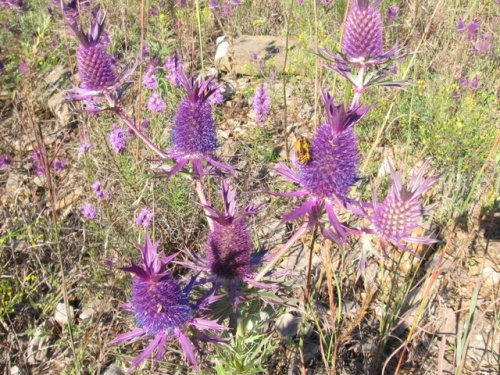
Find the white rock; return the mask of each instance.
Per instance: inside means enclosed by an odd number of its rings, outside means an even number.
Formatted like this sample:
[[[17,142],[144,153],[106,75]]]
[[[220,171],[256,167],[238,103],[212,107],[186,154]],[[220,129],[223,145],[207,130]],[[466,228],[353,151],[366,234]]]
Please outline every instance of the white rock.
[[[492,286],[498,285],[500,281],[500,272],[496,272],[492,267],[485,267],[483,270],[481,275],[483,279],[487,285]]]
[[[62,326],[67,325],[69,322],[66,308],[64,303],[58,303],[55,310],[54,317],[57,323],[58,323]],[[72,306],[69,306],[69,310],[71,319],[73,319],[74,315],[74,310]]]

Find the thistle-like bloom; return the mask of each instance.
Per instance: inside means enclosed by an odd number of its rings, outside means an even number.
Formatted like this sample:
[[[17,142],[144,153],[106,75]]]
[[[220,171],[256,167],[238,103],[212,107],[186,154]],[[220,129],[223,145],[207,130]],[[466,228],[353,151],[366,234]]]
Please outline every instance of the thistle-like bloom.
[[[270,100],[269,95],[266,89],[262,83],[256,88],[254,96],[252,100],[253,109],[253,113],[255,116],[256,120],[259,124],[263,124],[265,122],[266,118],[269,113],[270,109]]]
[[[380,0],[353,0],[344,27],[344,31],[341,46],[341,52],[332,52],[325,49],[319,49],[319,55],[329,61],[326,66],[350,81],[354,87],[355,93],[359,95],[370,85],[389,86],[402,86],[403,82],[386,81],[385,77],[390,71],[390,63],[397,58],[396,54],[400,48],[394,47],[387,51],[383,52],[383,27],[379,7]],[[371,70],[370,75],[366,74],[366,69],[372,68],[375,64],[383,67]],[[358,68],[356,73],[351,72],[353,67]],[[356,99],[353,104],[358,104]]]
[[[236,190],[229,187],[223,178],[220,191],[224,209],[221,213],[211,206],[204,206],[206,212],[213,221],[213,228],[209,234],[207,240],[204,260],[192,254],[195,259],[195,264],[187,263],[180,263],[201,272],[205,272],[209,275],[204,281],[214,283],[216,289],[223,285],[228,285],[231,292],[230,298],[235,308],[239,299],[237,287],[241,281],[253,286],[261,288],[268,288],[272,286],[255,281],[255,268],[263,261],[264,251],[255,252],[252,242],[246,218],[256,213],[261,204],[250,204],[242,210],[237,210],[236,203]]]
[[[192,77],[188,78],[183,73],[182,85],[187,94],[180,102],[177,109],[172,130],[172,149],[168,152],[169,156],[176,160],[176,164],[166,173],[168,178],[183,168],[188,162],[192,163],[194,175],[198,177],[206,174],[202,164],[203,161],[224,172],[233,173],[233,168],[217,161],[212,157],[217,148],[217,143],[215,129],[215,124],[212,115],[212,108],[208,100],[219,87],[212,85],[213,77],[203,80],[196,80]]]
[[[383,41],[383,28],[380,13],[378,6],[375,7],[370,4],[369,0],[355,0],[348,14],[344,28],[342,43],[342,51],[349,59],[362,62],[372,57],[376,57],[382,55]]]
[[[54,168],[55,172],[59,172],[63,170],[66,166],[67,164],[67,160],[63,158],[59,159],[54,160]]]
[[[147,208],[143,208],[139,213],[136,218],[135,221],[135,225],[146,229],[150,227],[153,216],[152,212],[148,209]]]
[[[78,40],[79,44],[76,53],[76,60],[81,82],[81,87],[70,90],[69,98],[76,100],[86,100],[93,99],[98,96],[104,94],[111,100],[111,94],[121,86],[131,75],[135,69],[136,65],[126,73],[120,77],[115,74],[113,65],[113,60],[106,50],[107,42],[105,38],[104,25],[106,15],[98,8],[92,12],[92,18],[88,33],[85,33],[82,28],[78,25],[75,17],[69,17],[68,22],[71,29]],[[89,103],[97,106],[100,103]]]
[[[125,130],[120,127],[116,126],[115,125],[108,135],[108,141],[110,146],[113,150],[114,152],[118,154],[122,152],[125,148],[126,144],[126,134]]]
[[[193,327],[199,330],[210,330],[219,331],[224,329],[214,321],[194,317],[206,304],[206,300],[195,304],[190,304],[189,295],[194,282],[191,282],[184,288],[175,280],[167,268],[168,263],[172,260],[175,255],[167,257],[157,252],[158,242],[152,243],[148,235],[146,234],[145,246],[141,248],[141,264],[123,268],[123,271],[133,273],[131,300],[126,306],[129,311],[133,313],[138,328],[118,336],[110,344],[116,344],[134,341],[139,338],[153,337],[146,349],[131,363],[131,369],[135,368],[148,357],[154,353],[154,360],[160,360],[164,353],[168,340],[176,338],[184,352],[189,363],[198,371],[198,363],[194,351],[194,347],[187,334],[188,330]]]
[[[83,218],[87,220],[93,220],[97,217],[97,213],[95,208],[92,204],[88,203],[84,203],[81,208],[81,211],[80,211]]]
[[[392,6],[389,6],[386,13],[386,17],[390,20],[392,20],[396,18],[398,14],[399,10],[399,6],[395,5],[390,5]]]
[[[428,237],[413,237],[412,233],[419,225],[419,221],[426,212],[419,201],[419,197],[433,185],[439,177],[423,178],[430,161],[428,159],[415,174],[411,178],[409,183],[405,185],[402,183],[400,174],[395,172],[392,165],[389,162],[389,167],[392,179],[392,184],[386,197],[380,204],[377,199],[377,191],[373,188],[372,208],[371,212],[366,215],[373,225],[373,229],[368,230],[370,234],[373,233],[379,236],[381,245],[384,251],[389,243],[403,250],[410,251],[403,243],[408,242],[431,244],[438,241]]]
[[[355,209],[347,194],[358,178],[358,168],[359,154],[356,137],[351,127],[365,115],[370,107],[358,107],[346,110],[343,104],[335,105],[331,96],[323,91],[323,101],[327,114],[327,121],[321,125],[308,146],[309,150],[303,155],[292,155],[292,160],[297,172],[282,164],[275,170],[291,181],[299,184],[301,188],[297,191],[289,193],[275,193],[275,194],[289,197],[302,196],[307,196],[306,201],[299,207],[283,217],[282,222],[296,219],[307,214],[309,227],[319,224],[324,236],[338,242],[343,242],[347,234],[346,229],[339,221],[335,212],[335,207]],[[332,229],[323,225],[321,221],[325,209]]]

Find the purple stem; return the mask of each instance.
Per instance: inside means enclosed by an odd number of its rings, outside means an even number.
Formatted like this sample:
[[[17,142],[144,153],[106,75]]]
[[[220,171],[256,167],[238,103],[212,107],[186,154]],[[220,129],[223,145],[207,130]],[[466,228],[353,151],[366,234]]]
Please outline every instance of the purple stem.
[[[213,230],[213,221],[210,216],[210,212],[208,211],[206,207],[211,205],[208,201],[204,192],[202,183],[200,179],[199,178],[195,178],[193,179],[195,186],[195,188],[198,194],[201,205],[204,207],[205,214],[207,218],[208,223],[210,230]]]
[[[145,135],[141,132],[130,118],[125,114],[121,107],[115,107],[115,111],[117,114],[134,133],[137,137],[143,141],[150,149],[162,158],[167,158],[168,154],[163,151],[158,147]]]
[[[283,246],[282,248],[275,253],[271,259],[257,276],[254,281],[260,281],[279,260],[283,257],[285,253],[303,233],[307,230],[309,223],[305,221],[294,234]]]

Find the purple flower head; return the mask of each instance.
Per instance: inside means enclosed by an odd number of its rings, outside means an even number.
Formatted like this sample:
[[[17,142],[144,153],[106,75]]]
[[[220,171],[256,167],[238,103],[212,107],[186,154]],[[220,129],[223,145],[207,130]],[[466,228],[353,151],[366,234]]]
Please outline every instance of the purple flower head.
[[[356,107],[352,109],[346,110],[343,104],[335,105],[331,96],[323,91],[323,101],[327,114],[327,121],[320,126],[310,143],[308,141],[308,152],[306,157],[292,153],[292,159],[296,168],[297,173],[282,163],[276,171],[288,179],[299,184],[301,188],[297,191],[289,193],[276,194],[289,197],[300,196],[308,196],[307,200],[298,208],[283,217],[282,222],[296,219],[307,214],[309,218],[309,226],[319,223],[325,209],[330,223],[335,230],[335,233],[327,228],[322,228],[323,235],[335,241],[343,241],[346,235],[345,229],[338,220],[334,211],[335,206],[346,208],[351,202],[347,197],[350,188],[357,181],[359,154],[356,137],[351,127],[365,115],[369,107]]]
[[[108,143],[115,153],[120,153],[125,149],[126,143],[126,132],[122,128],[115,126],[113,128],[108,135]]]
[[[96,210],[94,206],[92,204],[88,203],[84,203],[81,208],[81,211],[80,211],[83,218],[87,220],[94,220],[97,216]]]
[[[489,54],[492,50],[493,48],[492,44],[490,40],[490,36],[488,35],[482,35],[480,39],[477,41],[473,43],[473,45],[477,53],[481,55],[485,55]]]
[[[156,112],[160,113],[164,111],[166,107],[165,103],[161,97],[160,93],[156,92],[154,92],[148,100],[147,103],[147,107],[148,111],[152,112]]]
[[[471,80],[469,84],[469,88],[472,90],[477,90],[479,87],[480,79],[479,75],[475,75]]]
[[[54,168],[55,172],[59,172],[63,170],[66,166],[67,164],[67,160],[63,158],[59,159],[54,160]]]
[[[18,71],[20,75],[24,76],[28,74],[29,72],[29,68],[27,63],[25,59],[21,59],[21,60],[18,67]]]
[[[382,55],[383,41],[383,28],[380,13],[378,6],[371,6],[369,0],[354,0],[346,20],[344,27],[344,32],[342,42],[342,52],[350,59],[363,61],[371,57],[377,57]]]
[[[208,5],[210,10],[214,10],[218,8],[218,0],[209,0]]]
[[[304,0],[296,0],[296,4],[300,6],[303,6],[304,4]]]
[[[193,166],[193,171],[196,176],[202,176],[205,172],[202,166],[202,161],[206,161],[214,167],[222,171],[233,173],[232,168],[213,159],[212,156],[217,148],[217,143],[215,129],[215,124],[212,115],[212,110],[209,100],[210,98],[218,88],[212,84],[214,77],[196,80],[192,77],[188,78],[182,73],[182,85],[187,94],[179,103],[175,117],[172,132],[172,148],[169,153],[172,158],[176,159],[176,163],[167,173],[167,177],[169,177],[184,167],[187,163],[191,161]]]
[[[395,5],[392,5],[388,7],[386,15],[387,19],[392,20],[396,18],[399,11],[399,6]]]
[[[186,262],[180,264],[198,271],[208,273],[208,277],[204,278],[205,282],[213,283],[215,289],[223,285],[229,286],[231,303],[234,309],[239,301],[238,287],[241,281],[252,286],[267,289],[272,288],[272,284],[265,284],[255,281],[256,274],[255,268],[264,261],[264,251],[256,252],[255,253],[246,219],[249,215],[254,215],[262,204],[250,204],[241,210],[237,210],[236,201],[236,190],[229,187],[226,181],[222,178],[220,193],[222,198],[223,210],[219,211],[212,206],[203,206],[213,222],[213,228],[209,234],[205,248],[205,258],[199,258],[195,255],[190,254],[195,260],[195,264]]]
[[[460,17],[457,22],[456,31],[458,33],[462,33],[466,31],[467,27],[467,26],[462,18]]]
[[[84,141],[79,144],[77,152],[78,156],[78,157],[82,157],[92,146],[89,142],[85,141]]]
[[[159,13],[159,11],[157,7],[156,6],[152,6],[149,10],[149,15],[150,17],[154,17],[158,15]]]
[[[463,77],[461,79],[460,77],[459,83],[458,81],[459,86],[463,88],[463,87],[467,87],[468,83],[468,82],[467,78]]]
[[[198,363],[194,351],[194,347],[186,333],[191,327],[201,330],[222,330],[223,328],[215,322],[201,318],[195,318],[194,315],[201,310],[202,303],[191,305],[189,299],[189,294],[193,282],[183,289],[166,267],[175,255],[167,257],[157,251],[159,242],[152,243],[146,232],[145,246],[141,248],[141,262],[122,269],[133,274],[131,300],[127,307],[134,315],[137,328],[116,337],[110,344],[118,344],[124,342],[132,342],[139,338],[153,337],[146,349],[131,363],[131,369],[135,368],[149,356],[154,354],[154,360],[160,360],[164,354],[167,341],[173,338],[177,339],[185,354],[189,363],[198,371]]]
[[[477,39],[479,27],[479,20],[480,19],[476,18],[467,26],[467,40],[472,41],[478,40]]]
[[[430,161],[428,159],[411,179],[409,183],[405,185],[402,183],[400,174],[394,171],[392,164],[388,164],[392,178],[392,184],[386,197],[380,204],[377,200],[377,191],[373,188],[373,203],[372,212],[367,215],[373,226],[371,232],[379,236],[383,250],[388,243],[404,250],[409,250],[403,243],[408,242],[430,244],[437,241],[427,237],[412,237],[412,232],[419,226],[418,222],[425,212],[420,203],[418,198],[436,182],[439,177],[423,178]]]
[[[155,63],[153,60],[148,66],[145,73],[142,78],[142,83],[143,87],[149,90],[156,90],[158,84],[157,80],[155,76],[156,68]]]
[[[45,168],[44,168],[42,159],[42,155],[40,150],[35,150],[30,153],[30,157],[33,163],[34,169],[34,173],[38,176],[43,176],[45,172]]]
[[[182,83],[182,77],[184,70],[184,64],[180,57],[177,53],[173,53],[164,63],[164,68],[168,71],[167,75],[167,79],[176,87],[180,87]]]
[[[253,110],[253,114],[255,115],[256,119],[259,124],[263,124],[265,122],[266,118],[269,113],[271,104],[269,95],[266,89],[262,83],[261,85],[256,88],[254,96],[252,100]]]
[[[11,164],[11,160],[9,156],[4,155],[0,155],[0,170],[9,168],[9,167]]]
[[[76,59],[78,71],[82,84],[82,88],[87,90],[94,91],[102,90],[112,86],[117,82],[117,78],[113,70],[113,64],[110,55],[106,52],[105,45],[101,39],[104,31],[104,25],[106,14],[102,14],[99,9],[93,13],[93,16],[88,33],[85,33],[77,23],[75,19],[69,19],[69,25],[80,43],[76,52]]]
[[[139,213],[136,218],[135,221],[135,225],[139,227],[142,227],[146,229],[150,227],[153,216],[152,212],[148,209],[147,208],[143,208]]]
[[[110,199],[110,198],[109,194],[102,189],[101,181],[97,180],[92,184],[92,189],[96,196],[106,201],[109,201]]]

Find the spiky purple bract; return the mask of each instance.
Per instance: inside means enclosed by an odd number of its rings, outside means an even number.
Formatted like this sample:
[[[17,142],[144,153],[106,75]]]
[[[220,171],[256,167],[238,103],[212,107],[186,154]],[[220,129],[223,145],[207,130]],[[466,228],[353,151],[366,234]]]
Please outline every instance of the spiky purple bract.
[[[408,249],[403,242],[413,242],[430,244],[437,241],[427,237],[412,237],[412,233],[419,225],[419,219],[424,215],[424,211],[419,200],[420,195],[426,191],[437,181],[438,177],[423,178],[430,161],[428,159],[412,177],[409,183],[405,185],[402,183],[400,174],[394,171],[392,164],[388,163],[392,179],[392,184],[386,197],[381,204],[377,201],[376,190],[373,188],[373,212],[368,216],[374,227],[374,233],[380,237],[383,249],[388,242],[406,251]]]
[[[383,28],[379,8],[371,5],[369,0],[354,0],[353,4],[348,14],[344,28],[342,43],[342,52],[351,59],[365,59],[371,57],[376,57],[382,54],[383,42]]]
[[[192,316],[203,307],[206,302],[202,301],[194,305],[189,303],[189,293],[193,283],[189,284],[186,288],[182,288],[169,272],[167,265],[175,255],[167,257],[157,251],[159,243],[153,243],[146,233],[145,244],[141,249],[141,263],[122,269],[133,274],[131,303],[127,307],[134,315],[138,328],[118,336],[110,344],[116,344],[134,341],[138,338],[145,337],[152,337],[152,341],[146,348],[131,364],[131,369],[135,368],[148,357],[154,353],[154,360],[160,360],[165,351],[167,340],[175,337],[179,342],[189,362],[197,372],[198,364],[194,351],[194,347],[186,333],[191,326],[202,330],[224,330],[216,322]]]

